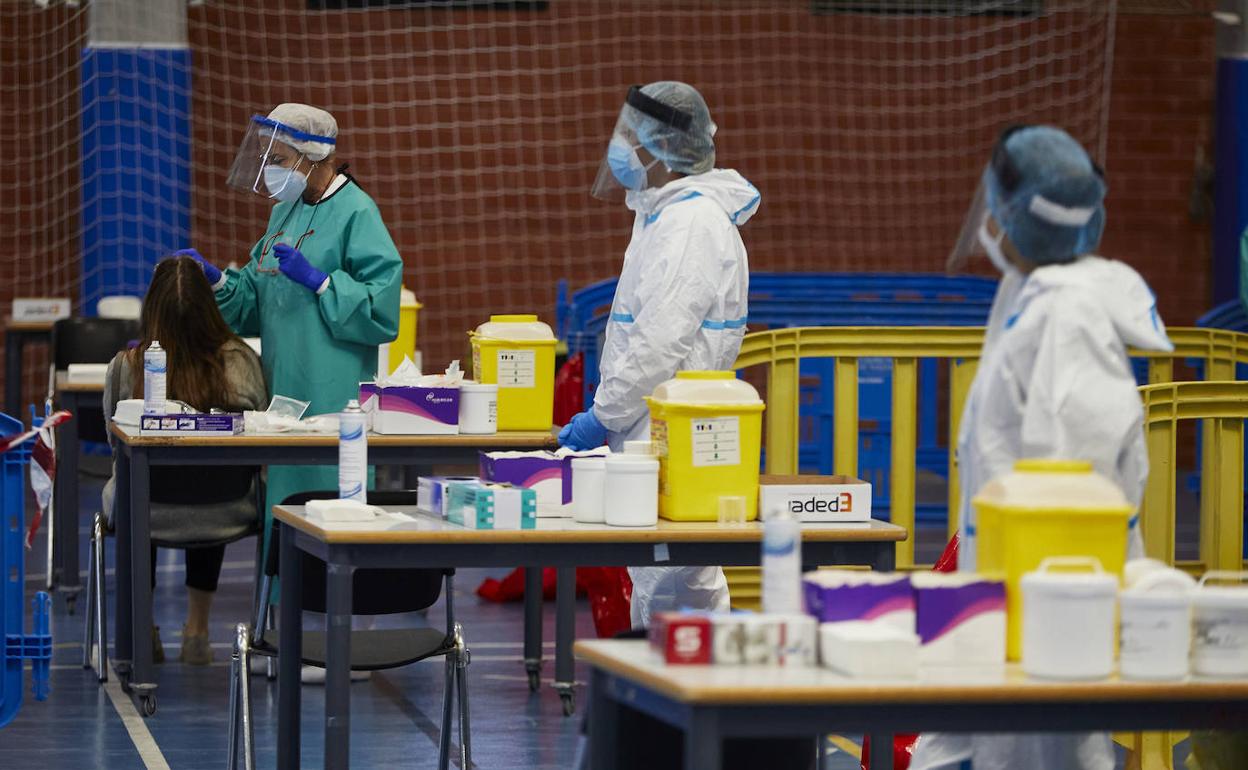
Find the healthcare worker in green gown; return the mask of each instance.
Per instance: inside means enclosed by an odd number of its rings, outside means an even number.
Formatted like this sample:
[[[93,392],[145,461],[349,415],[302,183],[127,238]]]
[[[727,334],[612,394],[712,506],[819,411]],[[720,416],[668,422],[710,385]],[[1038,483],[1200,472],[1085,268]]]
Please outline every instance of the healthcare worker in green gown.
[[[223,317],[239,335],[261,337],[263,370],[271,393],[310,402],[308,414],[338,413],[358,394],[359,383],[376,376],[378,346],[397,337],[403,264],[375,203],[336,160],[337,122],[328,112],[307,105],[288,103],[277,106],[267,117],[253,116],[228,180],[230,186],[276,200],[266,231],[251,250],[249,263],[242,269],[221,271],[192,248],[178,253],[198,260],[215,291]],[[338,489],[336,466],[269,466],[267,500],[270,509],[291,494],[302,491]]]

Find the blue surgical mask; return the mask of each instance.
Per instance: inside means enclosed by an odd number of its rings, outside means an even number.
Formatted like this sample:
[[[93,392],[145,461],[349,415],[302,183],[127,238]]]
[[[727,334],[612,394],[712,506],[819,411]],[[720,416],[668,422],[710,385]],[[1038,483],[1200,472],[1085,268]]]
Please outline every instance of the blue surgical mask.
[[[635,147],[622,137],[617,135],[613,137],[609,145],[607,156],[608,165],[617,181],[627,190],[639,191],[646,188],[649,168],[657,163],[657,158],[648,165],[643,164],[637,154]]]
[[[297,170],[274,165],[267,165],[264,170],[264,180],[271,197],[283,202],[294,201],[302,196],[307,186],[307,175]]]

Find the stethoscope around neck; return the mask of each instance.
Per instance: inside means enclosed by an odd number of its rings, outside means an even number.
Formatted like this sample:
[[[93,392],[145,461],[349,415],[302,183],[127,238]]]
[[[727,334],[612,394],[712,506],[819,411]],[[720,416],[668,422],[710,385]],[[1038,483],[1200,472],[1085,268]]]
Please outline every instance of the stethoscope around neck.
[[[260,257],[257,267],[257,272],[271,274],[276,274],[280,272],[279,267],[266,267],[265,260],[272,248],[285,234],[285,228],[293,214],[304,202],[300,199],[287,213],[280,224],[276,232],[267,235],[262,243]],[[319,204],[324,200],[324,192],[315,204],[311,204],[313,208],[312,216],[309,221],[307,230],[300,236],[294,245],[295,250],[302,251],[302,246],[309,237],[316,233],[312,226],[319,208]],[[344,163],[335,171],[335,177],[345,172],[349,168],[349,163]]]

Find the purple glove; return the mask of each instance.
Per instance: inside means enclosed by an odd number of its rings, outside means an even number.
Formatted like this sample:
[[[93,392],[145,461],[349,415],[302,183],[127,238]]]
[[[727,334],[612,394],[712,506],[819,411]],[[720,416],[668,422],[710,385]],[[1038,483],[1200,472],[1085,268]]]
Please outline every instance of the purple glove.
[[[327,274],[313,267],[299,250],[285,243],[279,243],[273,246],[273,251],[279,262],[279,269],[281,273],[291,280],[303,285],[313,292],[317,292],[328,278]]]
[[[202,270],[210,285],[215,286],[220,280],[223,272],[209,262],[196,250],[192,248],[190,249],[185,249],[174,252],[174,256],[185,257],[189,257],[198,262]]]

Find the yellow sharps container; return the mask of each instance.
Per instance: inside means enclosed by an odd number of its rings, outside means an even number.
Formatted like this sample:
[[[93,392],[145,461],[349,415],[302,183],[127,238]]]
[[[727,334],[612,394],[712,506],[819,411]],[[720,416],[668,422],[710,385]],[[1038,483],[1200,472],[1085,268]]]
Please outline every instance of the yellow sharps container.
[[[1092,557],[1098,560],[1106,572],[1120,576],[1125,565],[1129,522],[1134,510],[1120,489],[1108,479],[1094,472],[1090,463],[1081,461],[1025,460],[1017,463],[1013,472],[986,484],[972,500],[975,519],[974,545],[977,572],[1006,580],[1008,622],[1007,657],[1014,662],[1022,658],[1022,575],[1037,569],[1045,558],[1064,556]]]
[[[389,372],[393,372],[403,361],[404,357],[415,358],[414,354],[416,349],[417,337],[418,313],[423,306],[417,300],[414,293],[404,287],[401,291],[399,324],[397,338],[389,345],[388,356]]]
[[[556,339],[549,326],[539,321],[537,315],[495,315],[471,334],[474,376],[480,383],[498,385],[498,429],[547,431],[553,426],[553,409]]]
[[[718,501],[721,496],[745,497],[749,521],[757,518],[763,404],[756,390],[746,382],[737,379],[734,372],[679,372],[674,379],[661,384],[647,400],[650,409],[652,450],[660,459],[660,486],[659,513],[663,518],[680,521],[714,521],[718,519]]]

